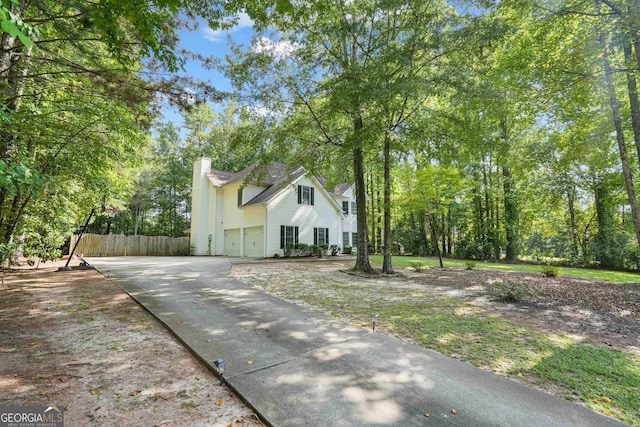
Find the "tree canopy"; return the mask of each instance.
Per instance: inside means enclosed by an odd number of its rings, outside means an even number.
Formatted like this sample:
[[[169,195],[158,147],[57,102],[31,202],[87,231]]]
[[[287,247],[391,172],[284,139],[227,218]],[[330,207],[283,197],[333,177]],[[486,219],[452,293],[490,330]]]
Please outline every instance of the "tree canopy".
[[[409,252],[479,259],[533,259],[637,269],[640,240],[640,216],[636,192],[640,159],[640,108],[636,83],[640,70],[640,12],[637,0],[566,1],[420,2],[411,0],[312,2],[230,0],[223,3],[180,0],[154,0],[151,5],[113,0],[98,3],[3,0],[0,15],[2,32],[0,104],[0,243],[6,246],[20,239],[34,247],[55,246],[89,208],[104,202],[119,212],[111,220],[103,216],[94,226],[99,231],[180,235],[188,227],[190,171],[193,158],[206,153],[218,169],[236,170],[256,160],[301,163],[332,182],[355,183],[359,225],[356,269],[369,272],[368,252],[385,253],[384,272],[392,273],[391,253],[399,242]],[[231,27],[240,11],[252,17],[256,34],[249,46],[234,44],[221,67],[235,87],[224,112],[214,111],[205,101],[222,97],[213,87],[162,73],[179,69],[185,58],[176,49],[176,29],[195,16],[204,17],[213,28]],[[183,128],[157,122],[150,133],[158,94],[184,108]],[[196,91],[197,104],[185,103],[187,90]]]

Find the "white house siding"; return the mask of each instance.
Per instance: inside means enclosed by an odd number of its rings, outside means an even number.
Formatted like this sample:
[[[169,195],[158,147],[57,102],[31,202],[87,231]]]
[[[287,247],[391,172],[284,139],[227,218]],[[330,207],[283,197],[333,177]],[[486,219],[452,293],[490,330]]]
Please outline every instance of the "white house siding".
[[[215,187],[208,185],[208,199],[206,239],[205,239],[207,246],[206,255],[216,255],[216,248],[215,243],[222,230],[220,227],[216,227],[214,212],[215,212],[220,201]]]
[[[208,252],[208,224],[209,214],[208,210],[209,204],[209,184],[206,174],[210,169],[211,160],[205,157],[201,157],[194,165],[192,188],[192,205],[191,228],[191,244],[194,255],[206,255]]]
[[[265,187],[258,186],[251,184],[247,184],[243,189],[243,197],[242,202],[243,200],[243,204],[248,202],[256,196],[261,193],[267,188]]]
[[[289,186],[288,191],[283,192],[269,203],[269,207],[267,215],[267,226],[265,235],[267,248],[266,253],[269,257],[276,253],[283,254],[280,245],[280,226],[299,226],[299,243],[314,244],[314,227],[329,228],[329,244],[341,245],[342,235],[342,223],[338,208],[333,200],[325,192],[320,190],[320,185],[312,179],[305,176]],[[302,185],[314,187],[314,205],[298,205],[297,200],[297,185]]]
[[[314,243],[314,228],[329,228],[329,244],[336,244],[342,246],[342,220],[341,209],[314,178],[304,176],[269,201],[269,206],[262,204],[238,207],[238,190],[243,182],[234,182],[218,187],[209,180],[210,160],[204,157],[195,162],[194,168],[192,194],[191,243],[195,255],[220,255],[262,257],[271,256],[276,253],[282,254],[280,246],[280,229],[281,225],[298,226],[298,241],[310,244]],[[314,187],[314,205],[297,205],[297,184]],[[264,189],[258,186],[249,184],[243,190],[243,203],[247,203]]]
[[[242,183],[238,182],[223,187],[222,192],[223,193],[222,214],[223,227],[226,229],[264,225],[264,214],[260,215],[264,208],[262,205],[253,205],[241,208],[237,204],[237,192]]]
[[[214,249],[211,255],[224,255],[224,238],[223,215],[222,217],[223,209],[222,205],[223,199],[222,195],[224,191],[220,188],[215,188],[211,185],[210,188],[211,192],[215,194],[215,202],[214,207],[210,208],[209,214],[210,222],[210,226],[213,230],[212,246]],[[209,200],[212,200],[211,196]]]
[[[244,207],[238,207],[238,190],[241,186],[243,182],[232,183],[222,188],[222,227],[225,231],[230,230],[240,230],[241,235],[244,235],[244,230],[253,227],[263,227],[265,219],[264,209],[264,205],[252,205]],[[239,251],[235,256],[264,256],[264,243],[259,255],[254,252],[250,255],[244,250],[243,245],[240,246]],[[224,255],[229,255],[227,248],[225,243]],[[245,241],[241,239],[241,244]]]
[[[356,246],[356,242],[353,242],[352,239],[353,233],[357,233],[357,219],[356,212],[352,212],[352,202],[356,202],[355,193],[353,187],[351,187],[343,194],[344,198],[341,198],[339,203],[342,207],[342,200],[345,200],[349,202],[349,214],[345,216],[342,221],[342,225],[343,231],[349,233],[349,244],[345,243],[343,245]],[[342,242],[342,236],[341,239]]]

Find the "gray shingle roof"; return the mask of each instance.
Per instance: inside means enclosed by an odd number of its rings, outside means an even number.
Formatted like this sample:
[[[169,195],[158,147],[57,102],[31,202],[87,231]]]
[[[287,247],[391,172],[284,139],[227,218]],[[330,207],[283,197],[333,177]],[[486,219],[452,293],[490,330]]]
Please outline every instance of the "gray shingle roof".
[[[327,189],[328,192],[334,196],[343,196],[346,192],[352,185],[351,183],[341,183],[336,186],[332,189],[331,190]],[[320,177],[319,176],[318,180],[323,186],[326,190],[328,181],[326,178]]]
[[[290,183],[305,175],[307,171],[301,166],[296,168],[292,168],[282,163],[274,163],[265,168],[257,164],[250,166],[236,173],[216,170],[211,170],[207,175],[210,181],[214,186],[219,187],[235,182],[242,181],[257,185],[266,187],[267,188],[242,206],[245,206],[267,202],[274,197]]]
[[[347,183],[341,183],[336,186],[331,192],[331,193],[336,195],[343,196],[348,190],[352,185],[353,184]]]

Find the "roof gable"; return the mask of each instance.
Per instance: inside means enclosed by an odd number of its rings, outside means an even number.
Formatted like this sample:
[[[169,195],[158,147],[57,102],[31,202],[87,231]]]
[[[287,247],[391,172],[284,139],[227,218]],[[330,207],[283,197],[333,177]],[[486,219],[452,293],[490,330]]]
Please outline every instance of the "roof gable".
[[[273,163],[267,167],[261,166],[256,163],[245,168],[238,172],[230,172],[211,169],[207,175],[211,183],[218,188],[239,181],[245,181],[257,185],[268,187],[273,185],[280,181],[294,171],[301,168],[292,169],[286,165],[281,163]]]
[[[274,198],[287,187],[287,185],[296,181],[306,174],[307,172],[302,166],[292,173],[283,175],[261,193],[256,196],[245,204],[244,206],[252,205],[253,204],[266,203]]]
[[[219,188],[241,181],[248,184],[253,184],[260,187],[264,187],[263,191],[241,206],[248,206],[263,203],[267,203],[275,198],[290,184],[294,183],[307,174],[307,170],[303,166],[291,167],[283,163],[273,163],[266,167],[257,163],[245,168],[238,172],[229,172],[212,169],[207,173],[207,177],[212,185]],[[317,183],[333,202],[337,206],[336,202],[327,191],[321,181],[313,177]]]
[[[282,163],[274,163],[266,167],[260,165],[256,163],[236,173],[211,169],[207,174],[209,182],[214,186],[219,188],[240,181],[253,184],[264,188],[264,190],[242,205],[247,206],[270,202],[272,200],[285,190],[289,184],[293,184],[306,175],[308,171],[303,167],[292,168]],[[337,211],[341,212],[340,208],[335,200],[326,189],[322,181],[312,176],[310,176],[326,194],[328,198],[335,206]]]

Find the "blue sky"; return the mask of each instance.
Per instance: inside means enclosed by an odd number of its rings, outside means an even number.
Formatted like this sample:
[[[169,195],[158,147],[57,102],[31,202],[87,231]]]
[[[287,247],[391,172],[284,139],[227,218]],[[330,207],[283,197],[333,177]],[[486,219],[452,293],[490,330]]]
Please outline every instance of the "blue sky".
[[[207,24],[202,22],[197,30],[193,31],[183,30],[178,33],[180,40],[180,47],[200,54],[206,57],[211,56],[222,58],[229,52],[226,39],[230,36],[236,43],[248,45],[251,38],[254,34],[250,18],[245,14],[241,14],[235,27],[229,30],[222,31],[209,28]],[[214,70],[205,70],[198,61],[187,61],[185,65],[185,71],[180,73],[188,75],[211,84],[220,91],[231,91],[231,85],[224,75]],[[165,121],[171,121],[177,124],[183,122],[179,113],[175,107],[164,106],[161,110]],[[221,110],[223,105],[211,105],[216,110]]]

